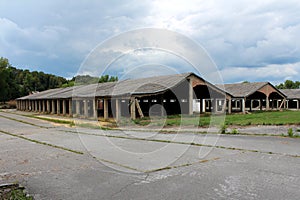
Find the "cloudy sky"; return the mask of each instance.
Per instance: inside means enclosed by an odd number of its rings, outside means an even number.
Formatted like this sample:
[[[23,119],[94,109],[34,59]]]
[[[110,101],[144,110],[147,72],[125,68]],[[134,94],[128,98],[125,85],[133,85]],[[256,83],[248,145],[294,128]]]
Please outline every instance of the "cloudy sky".
[[[8,58],[11,64],[16,67],[47,72],[66,77],[72,77],[78,72],[81,65],[95,47],[113,37],[128,31],[145,28],[158,28],[176,32],[189,38],[202,46],[215,63],[222,77],[225,82],[256,81],[271,81],[274,85],[287,79],[300,80],[300,0],[294,0],[208,0],[186,0],[182,1],[156,0],[152,1],[142,0],[117,1],[92,0],[88,1],[80,0],[47,0],[43,1],[31,0],[0,0],[0,56]],[[174,59],[168,62],[158,60],[166,57],[159,54],[153,63],[176,66],[178,72],[187,72],[181,61]],[[112,75],[120,75],[117,70],[111,70]],[[127,55],[125,65],[129,64]]]

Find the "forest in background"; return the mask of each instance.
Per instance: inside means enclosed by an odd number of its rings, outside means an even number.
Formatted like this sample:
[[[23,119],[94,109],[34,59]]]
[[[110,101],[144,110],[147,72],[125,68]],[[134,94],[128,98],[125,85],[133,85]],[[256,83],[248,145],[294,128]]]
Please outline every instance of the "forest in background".
[[[65,79],[67,78],[41,72],[18,69],[10,65],[8,59],[1,57],[0,60],[0,102],[4,102],[28,95],[33,92],[38,91],[42,91],[55,88],[63,87],[67,87],[74,86],[76,80],[76,85],[81,84],[86,84],[113,81],[117,81],[118,77],[111,76],[107,75],[101,76],[100,78],[96,77],[92,77],[88,75],[82,75],[74,77],[70,80]]]
[[[66,78],[58,76],[51,74],[47,74],[43,72],[32,71],[32,72],[28,70],[18,69],[10,65],[8,59],[1,57],[0,60],[0,102],[3,102],[15,99],[29,94],[36,91],[42,91],[55,88],[64,87],[70,87],[75,85],[82,84],[87,84],[118,81],[118,77],[106,75],[99,77],[92,77],[88,75],[81,75],[74,77],[70,80],[67,80]],[[300,82],[298,81],[286,80],[285,82],[275,86],[279,89],[296,89],[300,88]]]

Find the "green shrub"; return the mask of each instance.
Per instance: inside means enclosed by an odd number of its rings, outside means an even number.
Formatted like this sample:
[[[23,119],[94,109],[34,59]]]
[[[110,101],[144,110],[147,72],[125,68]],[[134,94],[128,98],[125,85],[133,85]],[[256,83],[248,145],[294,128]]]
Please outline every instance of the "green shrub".
[[[231,134],[239,134],[238,130],[234,128],[234,129],[231,130]]]
[[[227,132],[227,128],[226,124],[221,124],[219,131],[220,134],[226,134]]]
[[[295,136],[294,135],[293,129],[291,128],[289,128],[287,132],[288,132],[288,136],[291,137]]]

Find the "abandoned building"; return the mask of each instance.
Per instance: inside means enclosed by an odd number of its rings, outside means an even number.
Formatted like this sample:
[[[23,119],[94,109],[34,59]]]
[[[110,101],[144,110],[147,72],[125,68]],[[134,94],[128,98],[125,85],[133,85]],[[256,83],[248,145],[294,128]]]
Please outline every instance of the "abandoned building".
[[[224,90],[228,93],[233,96],[232,101],[232,111],[243,112],[257,110],[262,110],[281,109],[286,108],[286,95],[276,88],[269,82],[254,82],[252,83],[246,82],[242,83],[218,85],[220,88],[224,87]]]
[[[152,115],[186,114],[191,115],[195,112],[224,112],[226,109],[231,111],[230,106],[232,96],[221,89],[199,77],[193,73],[180,74],[145,78],[119,81],[120,82],[113,82],[75,86],[67,88],[52,89],[23,97],[17,99],[17,109],[27,111],[75,116],[83,116],[89,118],[103,117],[105,119],[112,117],[118,120],[122,117],[130,117],[134,119],[137,117],[142,117]]]
[[[295,109],[299,110],[300,109],[299,105],[300,99],[300,89],[281,89],[280,91],[287,96],[286,104],[286,108],[289,109]]]
[[[193,73],[179,74],[136,79],[131,79],[114,82],[73,86],[74,87],[52,89],[22,97],[17,99],[17,109],[19,110],[62,115],[67,115],[75,117],[98,118],[98,117],[106,119],[111,117],[118,120],[122,117],[129,117],[133,119],[140,117],[155,115],[165,115],[184,114],[191,115],[195,113],[201,113],[210,112],[215,113],[248,112],[246,111],[292,108],[299,109],[300,90],[279,90],[268,82],[244,83],[217,85],[212,84]]]

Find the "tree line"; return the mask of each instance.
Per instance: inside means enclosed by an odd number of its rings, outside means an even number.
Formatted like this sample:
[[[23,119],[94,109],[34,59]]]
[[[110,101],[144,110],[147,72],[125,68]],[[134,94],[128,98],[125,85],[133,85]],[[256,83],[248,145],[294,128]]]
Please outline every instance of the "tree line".
[[[295,81],[295,82],[291,80],[287,80],[283,83],[278,84],[280,85],[276,85],[276,88],[281,89],[300,89],[300,81]]]
[[[32,71],[20,69],[11,66],[7,58],[0,57],[0,102],[11,100],[24,96],[36,91],[42,91],[55,88],[64,87],[69,87],[75,84],[85,84],[101,82],[116,81],[118,80],[118,77],[111,76],[105,75],[99,78],[95,77],[92,77],[88,75],[80,76],[73,77],[71,80],[67,80],[66,78],[42,72]]]
[[[35,91],[42,91],[55,88],[64,87],[70,87],[75,85],[107,82],[111,82],[118,81],[118,77],[106,75],[99,77],[94,77],[87,75],[79,75],[74,77],[70,80],[65,79],[67,78],[41,72],[18,69],[10,65],[8,59],[1,57],[0,60],[0,102],[3,102],[25,96]],[[298,81],[286,80],[285,82],[275,86],[280,89],[295,89],[300,88],[300,82]]]

